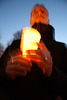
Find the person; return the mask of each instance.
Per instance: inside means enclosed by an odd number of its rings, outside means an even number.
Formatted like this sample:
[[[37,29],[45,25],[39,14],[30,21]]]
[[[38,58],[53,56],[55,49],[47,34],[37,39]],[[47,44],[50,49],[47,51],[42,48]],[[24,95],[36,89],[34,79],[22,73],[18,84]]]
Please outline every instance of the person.
[[[8,100],[27,100],[25,99],[34,100],[65,100],[67,99],[66,94],[67,96],[67,49],[65,45],[65,43],[57,42],[54,37],[54,30],[53,26],[50,25],[49,17],[47,9],[42,5],[36,4],[38,5],[35,5],[31,13],[31,17],[30,22],[31,26],[39,31],[41,35],[41,39],[39,44],[38,45],[38,49],[36,50],[28,50],[27,52],[29,55],[28,57],[31,59],[29,60],[25,58],[21,55],[22,53],[20,49],[20,41],[22,40],[17,40],[13,41],[11,45],[6,49],[0,60],[0,88],[1,88],[6,91],[8,98]],[[30,53],[31,52],[35,52],[36,55],[30,55]],[[42,61],[40,62],[39,62],[36,60],[37,59],[40,60]],[[34,58],[35,59],[33,62],[32,58]]]

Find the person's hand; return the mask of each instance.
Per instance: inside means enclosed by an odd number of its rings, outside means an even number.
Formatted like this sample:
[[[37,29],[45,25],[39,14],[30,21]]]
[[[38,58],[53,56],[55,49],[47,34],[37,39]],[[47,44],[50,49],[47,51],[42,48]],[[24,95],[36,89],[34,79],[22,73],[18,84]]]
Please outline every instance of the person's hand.
[[[16,58],[16,56],[11,59],[9,60],[11,61],[8,61],[5,72],[6,72],[7,77],[8,77],[13,80],[17,77],[15,76],[20,76],[21,77],[26,76],[27,72],[31,71],[32,64],[29,60],[24,57],[21,56],[23,55],[18,55]]]
[[[52,72],[52,64],[53,64],[51,55],[50,54],[50,53],[44,44],[42,40],[38,45],[40,49],[34,50],[29,50],[27,51],[29,55],[28,56],[32,62],[35,62],[38,66],[38,67],[42,69],[43,73],[46,77],[50,77]],[[35,55],[30,55],[30,53],[35,53]]]

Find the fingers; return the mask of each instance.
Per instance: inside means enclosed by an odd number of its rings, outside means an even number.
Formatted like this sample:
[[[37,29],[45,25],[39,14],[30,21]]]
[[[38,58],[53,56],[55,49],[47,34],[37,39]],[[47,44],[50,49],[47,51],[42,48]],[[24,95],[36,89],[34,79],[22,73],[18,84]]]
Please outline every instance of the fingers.
[[[32,61],[36,63],[37,63],[38,67],[43,71],[43,75],[45,75],[49,77],[51,75],[52,69],[52,58],[49,51],[47,50],[48,49],[43,46],[43,49],[34,50],[30,50],[26,51],[29,52],[29,55],[31,51],[33,54],[35,51],[35,55],[30,55],[29,56]],[[46,60],[46,58],[47,58],[47,59]]]
[[[47,56],[46,53],[43,52],[41,49],[38,49],[38,50],[28,50],[27,52],[28,52],[28,56],[27,57],[29,57],[31,61],[35,61],[36,62],[37,61],[37,62],[43,62],[43,61],[47,60]],[[35,55],[30,55],[30,52]],[[35,54],[34,53],[35,53]]]
[[[27,72],[25,71],[22,72],[16,71],[13,70],[13,71],[10,70],[8,74],[12,77],[15,76],[22,76],[20,77],[26,76]]]
[[[16,65],[21,64],[19,65],[24,66],[31,67],[32,65],[31,61],[26,58],[25,58],[21,56],[16,56],[18,57],[13,57],[13,59],[12,59],[7,63],[10,64],[18,64]]]
[[[39,68],[43,71],[43,75],[45,75],[45,68],[41,62],[38,62],[37,64]]]
[[[18,76],[24,76],[28,73],[26,72],[30,72],[31,70],[32,65],[31,61],[27,60],[28,59],[21,57],[23,56],[17,56],[19,57],[14,57],[14,59],[12,63],[12,59],[9,61],[8,61],[5,72],[6,72],[7,76],[11,78],[11,79],[15,79],[17,75]]]
[[[10,59],[10,61],[8,61],[7,66],[7,70],[13,70],[21,72],[22,71],[28,71],[26,72],[30,71],[31,67],[32,67],[32,63],[30,61],[26,60],[25,61],[25,57],[24,59],[16,58],[18,59],[14,59],[13,63]]]
[[[30,69],[32,68],[23,66],[12,64],[14,65],[10,64],[12,65],[7,65],[5,72],[6,72],[7,77],[8,77],[13,80],[14,78],[15,80],[16,76],[21,76],[22,77],[28,75],[26,74],[32,70]]]
[[[38,42],[38,47],[42,50],[47,54],[49,54],[49,52],[47,48],[43,42],[42,39],[39,44]]]
[[[9,71],[13,71],[24,72],[24,71],[28,72],[32,69],[30,67],[18,65],[12,64],[14,65],[9,65],[9,67],[7,67],[8,72]]]
[[[12,80],[13,80],[17,77],[16,76],[22,77],[26,76],[27,72],[26,71],[22,72],[14,71],[15,70],[11,70],[7,72],[7,77],[11,79]]]

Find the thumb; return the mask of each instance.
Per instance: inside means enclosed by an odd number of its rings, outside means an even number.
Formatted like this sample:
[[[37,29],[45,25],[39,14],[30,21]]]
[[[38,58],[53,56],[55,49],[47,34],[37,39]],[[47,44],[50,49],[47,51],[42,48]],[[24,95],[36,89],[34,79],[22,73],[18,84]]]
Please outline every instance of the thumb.
[[[37,64],[39,68],[43,71],[43,75],[45,75],[45,69],[42,64],[43,63],[39,63],[39,61]]]

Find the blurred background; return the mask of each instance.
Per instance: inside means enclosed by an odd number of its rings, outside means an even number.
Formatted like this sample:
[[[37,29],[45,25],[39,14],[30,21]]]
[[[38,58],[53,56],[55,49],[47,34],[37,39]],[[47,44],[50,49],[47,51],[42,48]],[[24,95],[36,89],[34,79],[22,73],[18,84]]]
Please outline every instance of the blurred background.
[[[67,0],[0,0],[0,49],[4,50],[3,51],[8,47],[6,46],[10,45],[13,40],[14,39],[18,39],[18,37],[19,37],[23,27],[31,27],[30,24],[30,17],[31,11],[33,8],[35,4],[43,4],[47,9],[49,13],[50,25],[52,25],[55,29],[55,40],[58,41],[63,42],[67,44]]]

